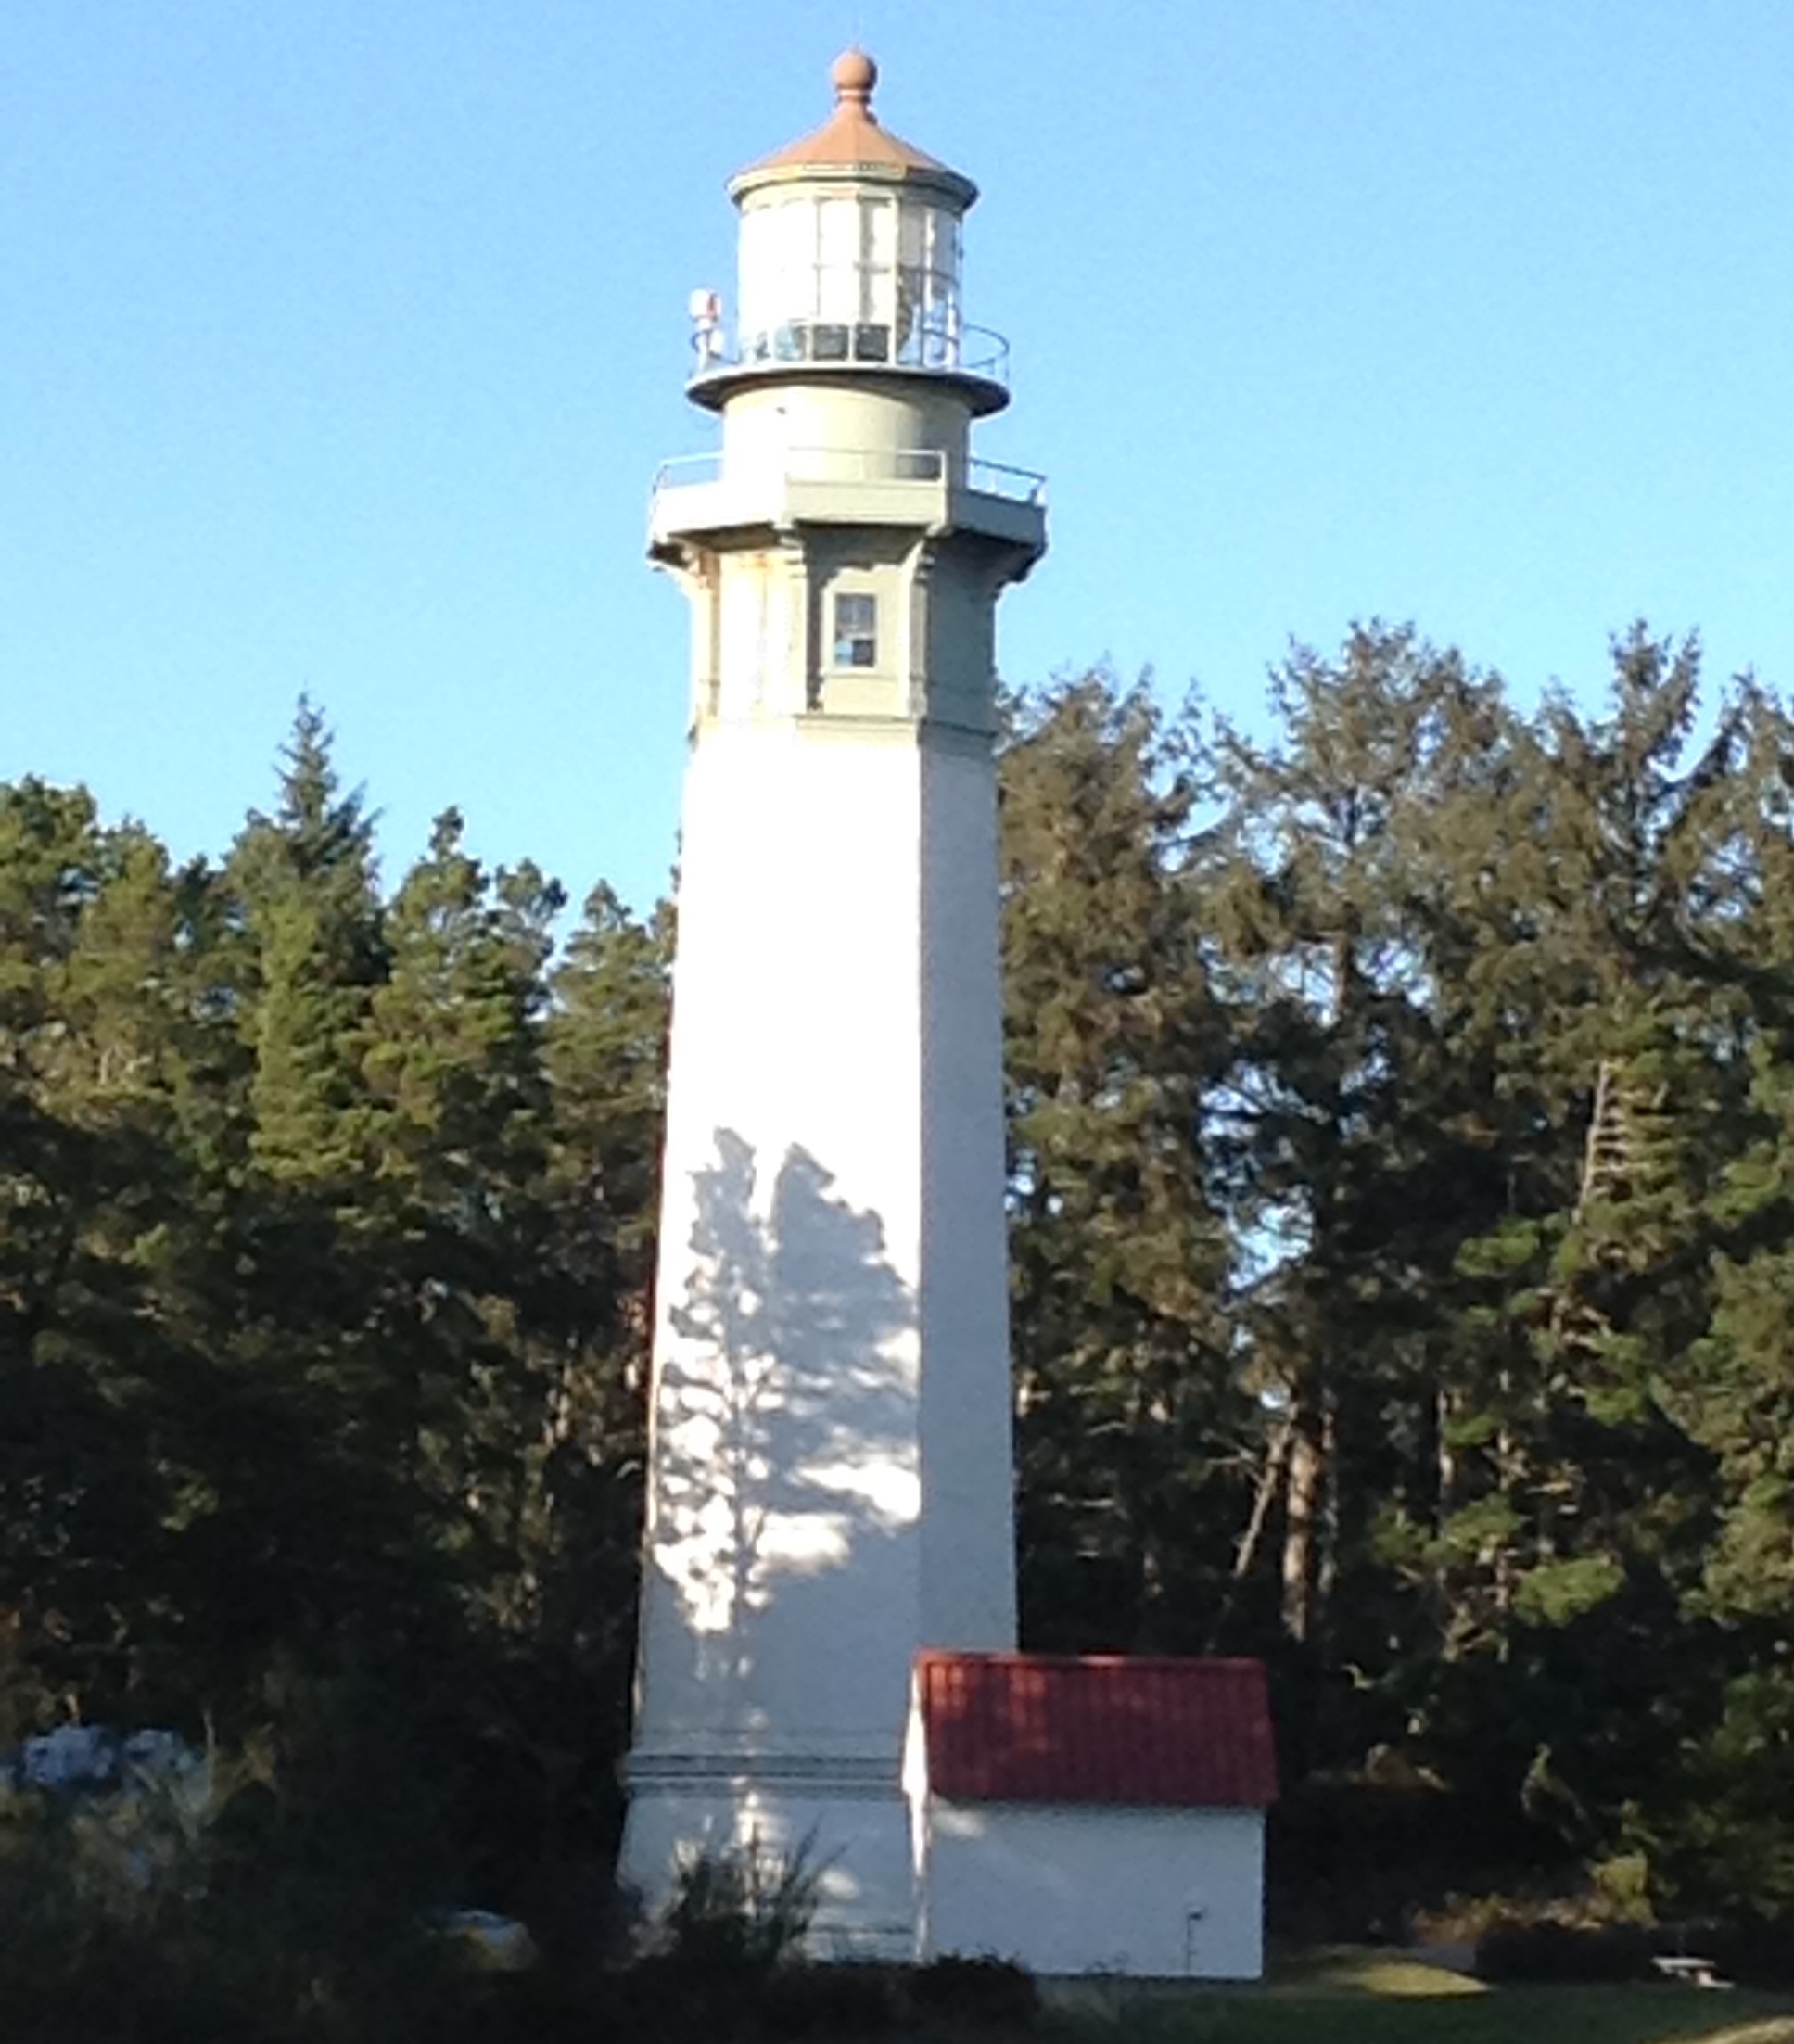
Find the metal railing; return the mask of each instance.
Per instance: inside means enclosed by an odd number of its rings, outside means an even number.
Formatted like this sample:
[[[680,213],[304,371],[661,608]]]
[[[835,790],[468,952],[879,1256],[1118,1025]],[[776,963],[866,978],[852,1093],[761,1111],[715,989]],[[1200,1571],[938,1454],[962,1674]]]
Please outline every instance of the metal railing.
[[[653,478],[651,494],[655,500],[668,489],[710,484],[721,480],[723,454],[719,449],[669,458],[659,464]]]
[[[1007,338],[994,331],[963,323],[953,328],[918,326],[895,342],[891,324],[879,321],[855,322],[801,318],[763,332],[742,334],[732,347],[716,327],[701,331],[693,340],[698,354],[690,380],[697,384],[711,376],[757,369],[777,370],[801,365],[875,371],[963,375],[1008,387],[1010,349]]]
[[[939,449],[847,449],[830,447],[795,447],[784,450],[782,478],[786,483],[824,483],[935,482],[959,480],[972,491],[1030,505],[1044,504],[1047,480],[1043,474],[975,457],[968,459],[962,479],[952,476],[947,453]],[[651,490],[655,502],[666,489],[717,483],[725,479],[723,451],[716,450],[668,459],[656,471]]]
[[[972,490],[1033,505],[1043,505],[1046,498],[1047,477],[1043,473],[974,457],[968,460],[966,487]]]

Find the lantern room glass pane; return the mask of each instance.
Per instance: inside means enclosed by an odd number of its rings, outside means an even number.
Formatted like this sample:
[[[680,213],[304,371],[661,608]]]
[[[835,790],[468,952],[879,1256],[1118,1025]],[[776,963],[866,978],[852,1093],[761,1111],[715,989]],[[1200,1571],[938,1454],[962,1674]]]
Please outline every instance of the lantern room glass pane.
[[[948,369],[958,365],[960,331],[958,222],[954,215],[941,208],[910,202],[902,206],[898,237],[897,324],[899,337],[898,360],[910,365]]]
[[[951,369],[959,361],[959,235],[956,216],[936,205],[896,196],[810,192],[749,209],[743,216],[740,245],[740,348],[744,361],[895,362],[909,366]]]
[[[859,208],[852,197],[830,197],[820,201],[815,311],[822,322],[848,322],[859,316]]]
[[[866,260],[874,269],[890,269],[895,265],[897,209],[893,201],[882,197],[862,201]]]
[[[808,317],[814,311],[816,211],[813,202],[802,201],[777,208],[772,216],[779,225],[775,241],[776,256],[771,280],[772,293],[771,310],[774,322]]]
[[[916,205],[907,205],[900,209],[899,238],[899,261],[907,268],[920,268],[924,260],[928,214]]]
[[[753,337],[762,336],[770,323],[765,311],[771,299],[770,278],[774,264],[775,215],[764,209],[753,209],[743,214],[739,249],[739,313],[742,351],[745,359],[753,359]]]

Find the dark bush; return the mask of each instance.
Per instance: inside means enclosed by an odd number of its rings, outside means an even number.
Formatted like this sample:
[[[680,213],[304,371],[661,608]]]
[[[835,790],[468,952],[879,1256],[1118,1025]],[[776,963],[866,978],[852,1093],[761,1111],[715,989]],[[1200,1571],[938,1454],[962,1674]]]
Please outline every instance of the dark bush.
[[[1500,1805],[1424,1784],[1328,1776],[1293,1784],[1267,1817],[1266,1908],[1271,1930],[1297,1944],[1405,1942],[1413,1912],[1438,1910],[1452,1897],[1517,1891],[1570,1869],[1571,1855],[1524,1818],[1514,1797]]]
[[[857,1964],[817,1965],[795,1961],[766,1971],[743,1967],[691,1969],[678,1956],[660,1952],[620,1968],[574,1977],[551,1965],[503,1984],[506,2025],[494,2030],[491,2044],[597,2044],[613,2037],[653,2039],[653,2044],[782,2044],[782,2039],[870,2038],[897,2027],[905,2012],[901,1969]]]
[[[483,1982],[483,2001],[474,2031],[475,2044],[612,2044],[612,2039],[652,2039],[654,2044],[719,2044],[738,2033],[729,2026],[695,2029],[685,2007],[663,1982],[632,1968],[568,1970],[548,1961],[528,1971]],[[409,2038],[393,2038],[388,2044],[412,2044]]]
[[[1583,1928],[1550,1921],[1518,1923],[1509,1921],[1493,1925],[1477,1943],[1475,1965],[1478,1977],[1493,1982],[1583,1983],[1628,1981],[1653,1977],[1651,1933],[1639,1925],[1617,1924]]]
[[[686,1973],[729,1980],[767,1975],[800,1956],[815,1911],[823,1870],[814,1864],[808,1839],[787,1854],[753,1838],[728,1849],[695,1853],[679,1867],[670,1896],[656,1923],[655,1933],[661,1950]]]
[[[769,2039],[872,2035],[892,2027],[900,2014],[896,1977],[889,1969],[872,1965],[845,1963],[825,1966],[805,1965],[788,1968],[771,1976],[759,1998],[759,2034]]]
[[[1038,1991],[1031,1974],[1015,1962],[992,1957],[942,1957],[910,1975],[909,1999],[919,2014],[963,2019],[979,2026],[1025,2027],[1033,2024],[1041,2010]]]
[[[462,1949],[430,1931],[425,1911],[431,1811],[407,1804],[404,1775],[350,1766],[339,1727],[321,1724],[267,1758],[210,1754],[203,1769],[176,1780],[147,1777],[97,1789],[0,1790],[0,2036],[9,2044],[378,2044],[422,2036],[442,2044],[476,2038],[483,1992]]]

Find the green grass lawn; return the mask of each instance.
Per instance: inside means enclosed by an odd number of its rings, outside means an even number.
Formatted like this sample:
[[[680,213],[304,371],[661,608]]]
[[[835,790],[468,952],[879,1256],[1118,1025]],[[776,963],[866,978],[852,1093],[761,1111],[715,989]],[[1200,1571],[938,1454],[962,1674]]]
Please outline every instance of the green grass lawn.
[[[1118,2008],[1109,2023],[1092,2019],[1091,2037],[1106,2032],[1121,2044],[1794,2044],[1794,1997],[1705,1991],[1669,1983],[1614,1987],[1487,1987],[1391,1954],[1341,1950],[1278,1966],[1262,1987],[1210,1989]]]

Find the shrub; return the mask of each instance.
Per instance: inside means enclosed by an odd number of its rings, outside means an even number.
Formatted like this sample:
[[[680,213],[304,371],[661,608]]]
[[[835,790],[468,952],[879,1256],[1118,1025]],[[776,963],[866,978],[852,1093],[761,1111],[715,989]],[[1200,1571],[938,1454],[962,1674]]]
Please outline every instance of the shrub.
[[[915,1972],[910,1978],[910,2000],[917,2012],[931,2016],[962,2019],[979,2027],[1025,2027],[1033,2023],[1040,2012],[1039,1994],[1032,1975],[1016,1962],[997,1958],[948,1956],[937,1959]]]
[[[1613,1924],[1584,1928],[1550,1921],[1525,1923],[1504,1921],[1493,1925],[1478,1942],[1474,1962],[1479,1977],[1491,1982],[1615,1982],[1651,1978],[1652,1939],[1643,1925]]]
[[[803,1965],[786,1969],[766,1984],[759,2009],[759,2034],[771,2039],[871,2036],[892,2027],[901,2012],[897,1980],[889,1968],[849,1962],[826,1965]]]
[[[251,1766],[211,1757],[206,1777],[166,1788],[144,1783],[96,1795],[16,1791],[0,1793],[0,2027],[8,2044],[184,2044],[203,2038],[239,2044],[371,2044],[424,2035],[446,2044],[469,2034],[481,1998],[441,1939],[432,1938],[386,1866],[361,1860],[339,1839],[333,1812],[296,1813],[276,1783]]]
[[[738,1847],[687,1855],[677,1871],[672,1893],[659,1918],[657,1941],[662,1953],[687,1974],[763,1976],[800,1956],[817,1907],[822,1873],[811,1860],[811,1842],[806,1838],[791,1854],[779,1853],[754,1835]]]

